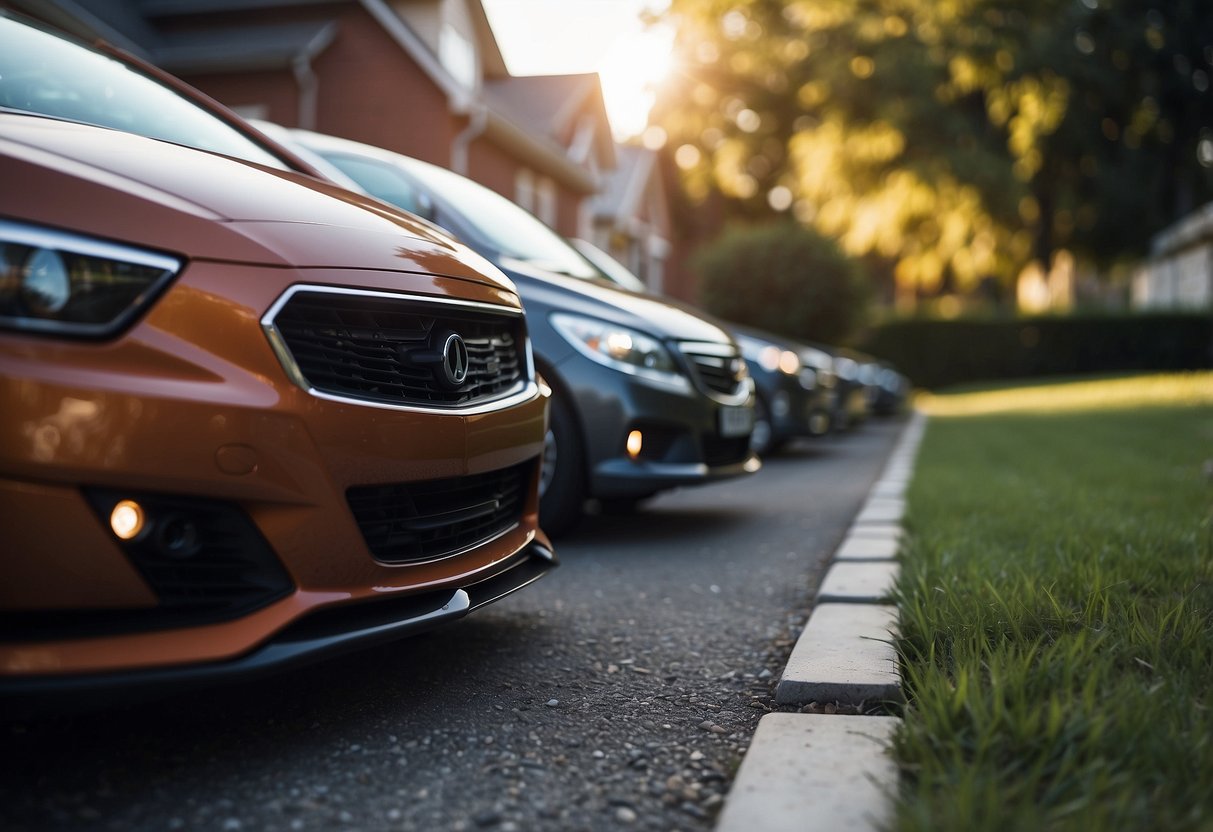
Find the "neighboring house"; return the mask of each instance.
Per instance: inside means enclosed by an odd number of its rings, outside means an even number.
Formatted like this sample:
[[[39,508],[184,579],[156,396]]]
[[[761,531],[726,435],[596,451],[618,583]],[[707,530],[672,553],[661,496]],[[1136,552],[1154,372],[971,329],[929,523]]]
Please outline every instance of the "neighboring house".
[[[619,145],[616,150],[617,167],[607,178],[602,192],[590,202],[593,212],[593,234],[590,241],[622,263],[634,274],[643,280],[651,291],[658,293],[666,291],[666,265],[671,253],[669,209],[656,151],[633,145]]]
[[[1156,235],[1152,240],[1150,257],[1139,267],[1133,277],[1131,289],[1131,305],[1134,309],[1149,310],[1179,309],[1188,310],[1213,310],[1213,203],[1209,203]]]
[[[507,114],[502,125],[490,118],[486,133],[503,143],[508,137],[509,128],[521,123],[564,148],[568,160],[587,171],[601,189],[603,174],[616,166],[616,151],[597,74],[534,76],[519,77],[502,74],[485,79],[485,96],[490,113]],[[485,183],[499,192],[509,195],[520,205],[566,236],[583,236],[590,230],[590,211],[587,200],[580,203],[572,215],[567,201],[561,201],[559,187],[549,173],[536,166],[518,168],[513,183]]]
[[[480,0],[2,0],[6,4],[87,38],[103,38],[180,77],[244,115],[340,136],[401,152],[463,173],[524,205],[566,236],[589,234],[588,199],[600,189],[600,174],[614,166],[613,144],[597,75],[519,78],[509,76]]]

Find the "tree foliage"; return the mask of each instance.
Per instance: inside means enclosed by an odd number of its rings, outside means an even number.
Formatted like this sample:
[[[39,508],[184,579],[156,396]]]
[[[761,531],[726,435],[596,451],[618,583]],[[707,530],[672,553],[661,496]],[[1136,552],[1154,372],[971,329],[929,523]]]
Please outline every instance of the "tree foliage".
[[[1178,0],[1156,6],[1151,0],[673,0],[668,15],[677,24],[680,70],[655,109],[693,199],[717,190],[728,197],[733,215],[752,219],[787,213],[837,239],[848,253],[890,259],[902,287],[971,286],[992,275],[1009,281],[1031,260],[1048,263],[1054,250],[1064,247],[1100,264],[1143,252],[1151,234],[1213,196],[1213,18],[1205,0]]]
[[[801,340],[835,343],[846,341],[863,321],[869,293],[867,281],[857,261],[844,255],[833,241],[808,228],[786,221],[751,227],[735,227],[698,252],[693,266],[700,277],[700,300],[708,311],[722,318]]]

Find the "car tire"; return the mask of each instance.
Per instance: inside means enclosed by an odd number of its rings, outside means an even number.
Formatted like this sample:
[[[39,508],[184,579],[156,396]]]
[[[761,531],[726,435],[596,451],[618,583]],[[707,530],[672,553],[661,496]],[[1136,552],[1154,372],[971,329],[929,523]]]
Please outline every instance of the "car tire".
[[[581,519],[586,493],[584,471],[584,452],[573,414],[557,393],[551,400],[549,407],[549,423],[540,480],[540,526],[550,536],[559,536],[571,530]]]
[[[768,406],[762,396],[757,396],[755,400],[754,417],[754,425],[750,440],[750,446],[751,452],[761,457],[773,454],[779,446],[774,434],[774,427]]]

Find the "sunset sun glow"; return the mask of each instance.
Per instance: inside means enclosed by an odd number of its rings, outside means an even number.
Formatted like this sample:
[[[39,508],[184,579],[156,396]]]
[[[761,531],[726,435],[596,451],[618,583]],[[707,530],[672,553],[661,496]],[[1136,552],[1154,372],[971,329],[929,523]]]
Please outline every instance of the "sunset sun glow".
[[[673,31],[666,27],[656,27],[618,39],[599,69],[606,107],[615,133],[620,137],[636,135],[643,131],[659,85],[668,75],[672,65]]]
[[[615,137],[622,139],[642,133],[658,86],[670,70],[674,29],[661,25],[646,27],[639,17],[644,10],[658,11],[667,4],[661,0],[485,0],[485,7],[496,38],[511,73],[518,76],[598,72],[601,78],[606,107]]]

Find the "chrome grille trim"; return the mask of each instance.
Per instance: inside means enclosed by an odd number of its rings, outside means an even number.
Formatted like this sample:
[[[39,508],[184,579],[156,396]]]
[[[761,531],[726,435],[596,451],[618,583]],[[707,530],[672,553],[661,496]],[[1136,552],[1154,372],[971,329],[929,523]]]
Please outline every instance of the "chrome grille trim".
[[[527,336],[520,352],[524,362],[517,389],[487,400],[461,404],[447,404],[395,403],[349,395],[343,395],[319,389],[308,380],[294,356],[283,333],[275,322],[280,313],[295,296],[301,293],[325,294],[400,301],[418,304],[452,307],[465,311],[482,312],[513,318],[523,318],[523,309],[489,303],[408,293],[361,289],[314,284],[297,284],[288,288],[271,306],[261,319],[261,326],[275,354],[291,381],[310,395],[325,400],[390,410],[458,415],[473,415],[501,410],[535,398],[539,393],[530,340]]]

